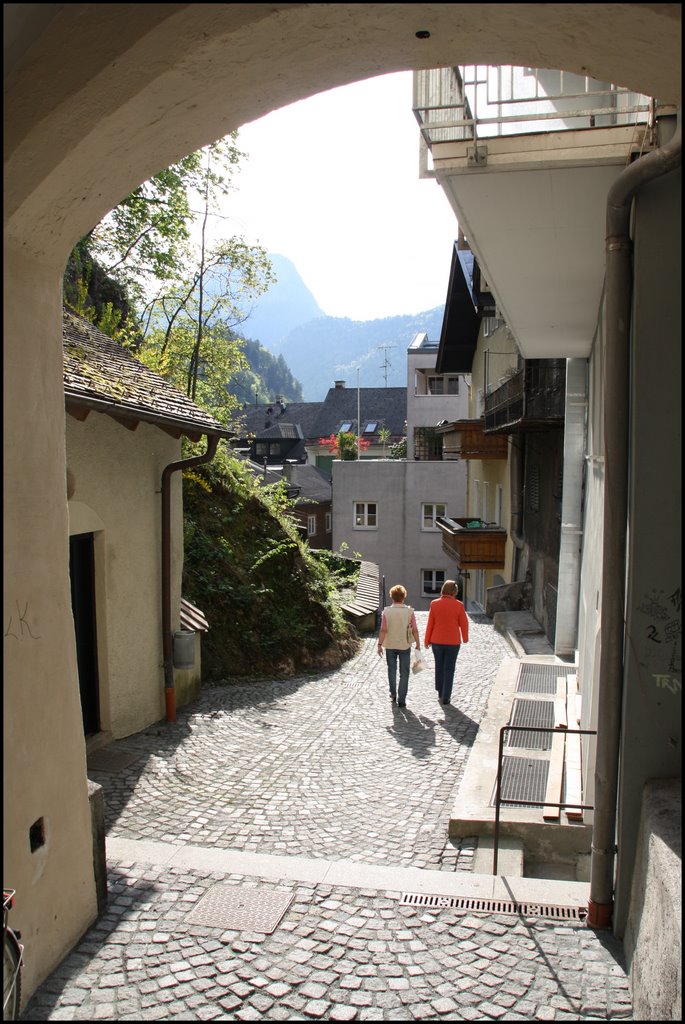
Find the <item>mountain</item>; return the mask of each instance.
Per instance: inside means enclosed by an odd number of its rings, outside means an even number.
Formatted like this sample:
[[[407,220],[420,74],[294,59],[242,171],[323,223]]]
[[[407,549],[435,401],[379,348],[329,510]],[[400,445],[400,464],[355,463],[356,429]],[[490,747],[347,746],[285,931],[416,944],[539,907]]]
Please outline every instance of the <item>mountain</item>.
[[[278,281],[256,301],[248,318],[241,326],[240,332],[243,337],[258,341],[265,347],[273,351],[278,351],[282,341],[292,329],[313,319],[324,316],[323,312],[310,291],[304,283],[293,263],[282,255],[269,253],[269,257]]]
[[[358,366],[360,384],[364,387],[407,387],[407,349],[417,333],[425,332],[431,340],[437,341],[441,334],[444,307],[440,306],[418,314],[401,315],[368,321],[354,321],[347,318],[319,317],[294,328],[280,344],[279,350],[292,374],[301,384],[305,401],[321,401],[336,379],[346,380],[348,386],[356,386]]]
[[[348,318],[326,316],[301,278],[294,264],[283,255],[269,253],[278,282],[256,301],[249,317],[241,326],[240,334],[245,338],[257,341],[286,364],[286,368],[301,385],[305,401],[322,401],[335,379],[345,379],[349,386],[355,386],[358,366],[360,370],[360,384],[365,387],[406,387],[406,352],[415,334],[425,331],[431,340],[439,340],[445,307],[441,306],[425,312],[388,317],[369,321],[355,321]],[[241,382],[241,387],[250,387],[249,382]]]

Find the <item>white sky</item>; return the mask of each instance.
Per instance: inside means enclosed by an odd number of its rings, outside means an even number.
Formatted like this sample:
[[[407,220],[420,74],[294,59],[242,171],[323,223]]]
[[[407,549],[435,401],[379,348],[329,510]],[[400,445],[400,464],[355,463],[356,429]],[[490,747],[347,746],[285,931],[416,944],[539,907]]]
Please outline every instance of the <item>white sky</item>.
[[[240,129],[238,147],[249,154],[236,178],[237,189],[225,201],[222,231],[240,235],[290,259],[326,315],[362,320],[420,312],[445,303],[453,243],[457,235],[457,221],[442,191],[434,180],[418,180],[419,129],[412,111],[412,73],[402,72],[335,89],[276,111]]]

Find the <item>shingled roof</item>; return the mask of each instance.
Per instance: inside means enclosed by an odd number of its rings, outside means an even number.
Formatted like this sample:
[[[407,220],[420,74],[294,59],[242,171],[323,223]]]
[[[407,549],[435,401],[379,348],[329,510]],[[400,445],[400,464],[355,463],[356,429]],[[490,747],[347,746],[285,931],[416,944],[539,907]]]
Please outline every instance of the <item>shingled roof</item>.
[[[257,440],[278,436],[289,436],[281,431],[289,424],[300,426],[305,440],[314,441],[338,432],[343,422],[351,422],[352,432],[356,432],[358,397],[356,388],[333,387],[329,390],[323,402],[303,403],[290,403],[282,412],[277,402],[272,406],[248,407],[239,414],[238,422],[245,425],[239,428],[241,435],[254,434]],[[381,427],[389,428],[392,439],[402,438],[406,419],[407,401],[407,388],[360,388],[359,403],[363,429],[366,424],[376,422],[376,430],[365,436],[373,437]]]
[[[106,413],[133,430],[139,421],[150,422],[176,437],[183,435],[198,441],[204,434],[229,438],[235,435],[194,403],[178,389],[134,358],[117,342],[100,331],[89,322],[68,309],[63,309],[63,343],[65,400],[67,411],[77,419],[84,420],[91,410]]]
[[[397,439],[402,437],[407,414],[407,389],[399,387],[387,388],[361,388],[359,392],[359,403],[362,434],[367,423],[376,423],[376,429],[365,436],[369,437],[375,435],[380,427],[388,429],[392,438]],[[357,420],[358,396],[356,388],[347,388],[336,387],[329,389],[316,422],[316,435],[326,437],[338,432],[343,422],[352,422],[352,432],[356,432]]]

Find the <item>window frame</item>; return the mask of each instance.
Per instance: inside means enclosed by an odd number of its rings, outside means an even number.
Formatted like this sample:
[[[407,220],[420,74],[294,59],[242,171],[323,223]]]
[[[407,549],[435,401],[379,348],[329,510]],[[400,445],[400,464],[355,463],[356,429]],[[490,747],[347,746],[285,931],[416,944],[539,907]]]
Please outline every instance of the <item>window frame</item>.
[[[420,528],[422,532],[435,532],[439,530],[435,523],[435,519],[439,516],[445,517],[447,514],[448,502],[440,502],[432,501],[430,502],[421,502],[420,521]],[[426,525],[426,508],[431,507],[434,511],[431,516],[432,525]],[[437,511],[438,507],[443,508],[442,512]]]
[[[317,532],[318,526],[317,522],[317,518],[315,514],[307,514],[307,537],[315,536]]]
[[[435,569],[421,569],[421,592],[423,597],[432,598],[439,596],[446,578],[445,574],[445,570]],[[431,573],[433,585],[432,589],[426,586],[426,575]],[[438,582],[436,578],[442,575],[442,581]]]
[[[353,503],[353,529],[358,530],[378,530],[378,503],[375,501],[369,501],[355,500]],[[374,523],[369,523],[369,518],[372,514],[374,518]],[[360,516],[364,520],[362,523],[358,522]],[[363,507],[363,513],[359,512],[359,507]],[[374,510],[373,513],[369,512],[372,506]]]

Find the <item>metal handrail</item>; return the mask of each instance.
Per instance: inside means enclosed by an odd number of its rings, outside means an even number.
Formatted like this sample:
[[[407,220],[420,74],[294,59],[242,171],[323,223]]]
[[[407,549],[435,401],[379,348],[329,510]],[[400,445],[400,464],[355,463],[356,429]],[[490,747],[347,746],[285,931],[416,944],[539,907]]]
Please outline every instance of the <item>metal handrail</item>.
[[[597,730],[574,730],[563,728],[504,725],[500,730],[495,803],[496,808],[492,875],[497,874],[501,795],[501,779],[504,733],[514,731],[544,733],[555,733],[567,735],[597,735]],[[576,810],[594,810],[594,805],[574,804],[567,802],[556,803],[546,800],[539,801],[507,799],[506,804],[527,806],[568,808]]]

